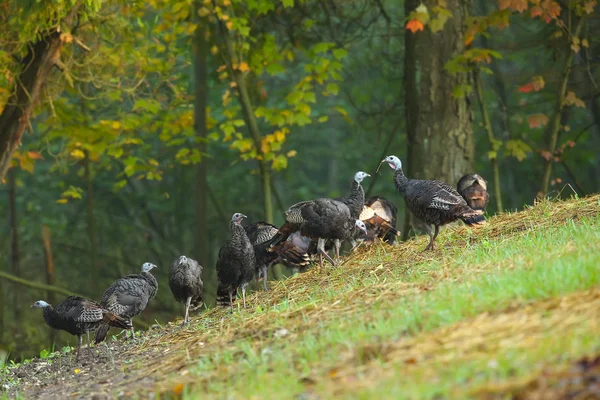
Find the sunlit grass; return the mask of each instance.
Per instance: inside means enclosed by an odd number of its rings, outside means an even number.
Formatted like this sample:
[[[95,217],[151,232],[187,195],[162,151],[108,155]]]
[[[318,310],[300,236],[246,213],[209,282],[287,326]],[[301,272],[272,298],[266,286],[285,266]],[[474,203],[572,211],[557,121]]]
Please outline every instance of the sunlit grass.
[[[408,270],[389,271],[394,278],[409,284],[432,286],[428,290],[405,296],[384,296],[379,299],[368,298],[364,307],[357,307],[353,312],[305,321],[298,334],[285,314],[270,312],[271,325],[286,328],[290,333],[289,337],[259,341],[252,338],[237,340],[226,350],[201,357],[192,371],[202,380],[202,388],[215,395],[264,396],[292,397],[307,391],[312,391],[352,395],[336,379],[337,370],[347,368],[349,363],[360,369],[360,349],[373,345],[378,349],[385,349],[386,343],[394,343],[407,337],[418,337],[438,328],[451,325],[485,312],[499,312],[506,309],[594,287],[600,284],[600,241],[599,218],[595,218],[522,235],[482,241],[475,245],[460,249],[460,255],[452,260],[433,261]],[[436,395],[451,395],[458,385],[479,385],[491,379],[503,379],[515,374],[525,374],[537,361],[554,359],[556,352],[575,356],[597,350],[597,342],[590,340],[597,326],[592,323],[576,331],[556,332],[548,331],[538,343],[498,356],[491,354],[464,364],[458,356],[455,365],[425,375],[426,381],[419,380],[420,369],[412,367],[411,379],[403,379],[404,364],[398,365],[398,377],[394,374],[379,381],[377,375],[371,376],[360,392],[366,395],[394,393],[394,397],[426,398]],[[381,277],[368,274],[346,280],[342,292],[319,288],[311,291],[309,298],[295,304],[301,308],[318,302],[323,307],[364,287],[381,284]],[[366,358],[384,357],[384,350],[378,350]],[[492,356],[498,366],[486,367]],[[392,360],[380,360],[381,365],[394,364]],[[439,281],[439,271],[444,271],[446,279]],[[379,263],[387,256],[381,253],[380,260],[370,260]],[[435,390],[427,379],[435,379]],[[549,344],[549,340],[556,340],[556,347]],[[466,379],[475,373],[476,379]],[[344,279],[343,273],[336,278]]]

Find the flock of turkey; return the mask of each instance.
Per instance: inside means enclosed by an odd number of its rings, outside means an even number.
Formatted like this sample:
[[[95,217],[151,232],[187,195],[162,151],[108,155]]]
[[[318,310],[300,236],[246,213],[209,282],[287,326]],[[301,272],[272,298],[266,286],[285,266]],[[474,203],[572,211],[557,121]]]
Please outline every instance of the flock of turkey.
[[[244,309],[246,305],[246,288],[256,276],[263,278],[265,292],[268,290],[267,273],[270,266],[281,263],[298,270],[306,268],[311,262],[312,256],[317,256],[322,268],[324,258],[334,266],[338,264],[341,244],[348,241],[353,249],[359,240],[370,241],[379,238],[392,245],[399,233],[395,228],[397,209],[391,201],[377,196],[366,199],[361,183],[369,174],[359,171],[354,176],[350,193],[346,198],[321,198],[294,204],[285,213],[285,222],[280,228],[265,222],[257,222],[244,227],[240,224],[246,216],[240,213],[233,214],[230,224],[231,238],[220,250],[216,266],[218,278],[217,303],[232,307],[237,293],[241,289]],[[145,262],[140,273],[126,276],[116,281],[104,292],[100,303],[80,297],[70,296],[54,307],[42,300],[35,302],[32,307],[42,308],[44,321],[52,328],[66,331],[78,337],[77,360],[79,355],[84,333],[90,346],[90,332],[95,331],[95,344],[103,341],[111,327],[130,330],[134,338],[131,318],[141,313],[158,291],[158,283],[151,271],[156,265]],[[457,190],[445,183],[434,180],[416,180],[407,178],[403,173],[401,161],[395,156],[388,156],[380,163],[387,163],[394,171],[394,185],[404,198],[407,208],[418,218],[435,229],[429,232],[430,241],[425,250],[433,250],[440,226],[459,220],[470,226],[486,223],[483,214],[488,201],[486,181],[477,174],[464,175],[457,184]],[[203,302],[202,267],[197,261],[182,255],[171,264],[169,272],[169,286],[176,300],[185,305],[185,314],[182,325],[189,323],[189,310],[199,308]],[[333,248],[333,259],[328,253]]]

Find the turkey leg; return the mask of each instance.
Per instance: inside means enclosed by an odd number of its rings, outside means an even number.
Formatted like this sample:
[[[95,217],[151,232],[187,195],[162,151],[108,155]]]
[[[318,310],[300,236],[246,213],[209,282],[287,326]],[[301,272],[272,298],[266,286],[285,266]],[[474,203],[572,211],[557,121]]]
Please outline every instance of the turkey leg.
[[[269,290],[267,280],[268,270],[268,266],[266,265],[262,267],[263,271],[263,278],[264,286],[264,290],[268,292]]]
[[[319,238],[317,244],[317,249],[320,255],[323,255],[333,266],[337,266],[336,262],[329,256],[325,250],[325,239]],[[321,265],[322,268],[322,259],[320,259]]]
[[[243,301],[243,306],[245,310],[246,307],[246,287],[244,286],[242,287]]]
[[[426,247],[424,251],[431,250],[433,251],[434,249],[434,242],[439,232],[439,226],[437,225],[435,225],[435,231],[432,235],[431,231],[429,231],[430,241],[429,245]]]
[[[88,350],[91,356],[92,355],[93,357],[93,353],[91,348],[90,339],[90,333],[88,329],[87,334],[87,344]]]
[[[78,345],[76,355],[76,360],[74,361],[78,362],[80,353],[80,350],[82,343],[83,340],[82,335],[78,335]]]
[[[233,311],[233,292],[234,291],[230,290],[229,291],[230,306],[232,313]]]
[[[191,302],[192,297],[190,295],[186,300],[185,309],[186,307],[184,320],[183,322],[182,325],[183,326],[189,322],[189,310]]]
[[[335,259],[336,263],[339,263],[340,258],[340,254],[341,240],[339,239],[335,239],[334,241],[335,255]]]

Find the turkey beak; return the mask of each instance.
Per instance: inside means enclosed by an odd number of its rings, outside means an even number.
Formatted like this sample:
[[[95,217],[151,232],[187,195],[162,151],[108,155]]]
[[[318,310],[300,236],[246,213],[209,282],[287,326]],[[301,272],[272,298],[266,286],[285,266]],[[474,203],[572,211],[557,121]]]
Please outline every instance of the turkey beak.
[[[367,173],[366,172],[366,177],[371,177],[371,175]],[[381,164],[380,163],[380,165],[381,165]]]
[[[244,218],[248,218],[246,215],[242,214],[241,213],[241,217]]]

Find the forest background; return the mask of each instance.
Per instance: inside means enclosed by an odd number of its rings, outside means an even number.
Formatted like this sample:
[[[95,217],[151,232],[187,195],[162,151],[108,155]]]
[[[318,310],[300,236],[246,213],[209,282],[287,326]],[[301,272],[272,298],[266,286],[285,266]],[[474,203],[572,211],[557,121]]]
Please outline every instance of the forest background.
[[[454,185],[462,174],[475,171],[487,179],[491,198],[489,214],[521,208],[541,196],[562,197],[595,193],[600,186],[600,22],[596,0],[423,0],[160,0],[138,1],[68,0],[6,0],[0,3],[0,170],[0,359],[31,357],[42,349],[74,342],[72,337],[50,330],[29,306],[38,298],[54,303],[72,292],[98,300],[107,286],[118,277],[137,272],[146,260],[158,265],[159,292],[141,317],[140,327],[172,320],[180,309],[167,287],[168,266],[181,253],[196,258],[203,264],[207,304],[212,305],[216,288],[215,258],[228,236],[228,222],[233,211],[280,225],[284,208],[300,200],[346,194],[354,172],[362,169],[374,175],[364,182],[369,195],[383,195],[399,205],[399,227],[406,238],[415,230],[387,170],[374,174],[381,159],[390,153],[399,156],[409,177],[441,179]],[[290,273],[277,266],[272,280]]]

